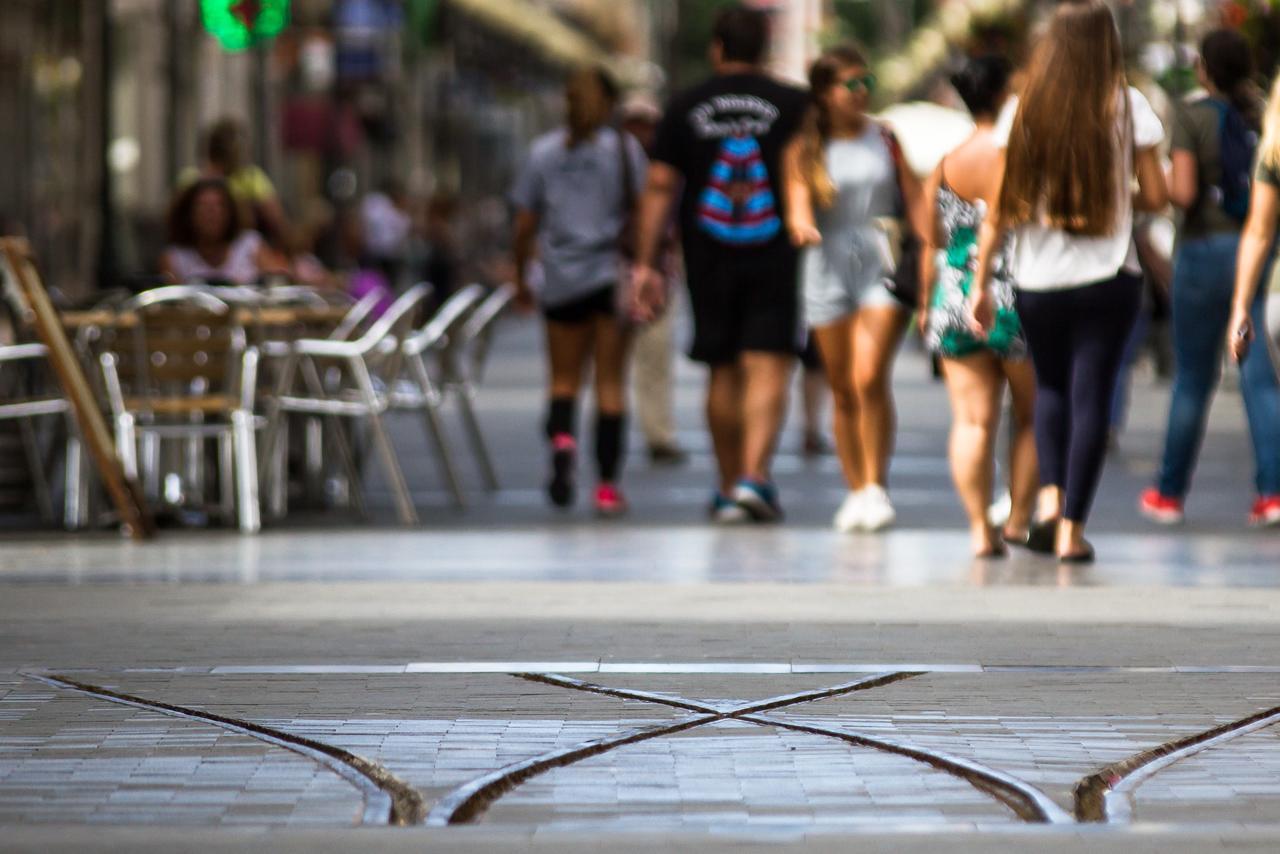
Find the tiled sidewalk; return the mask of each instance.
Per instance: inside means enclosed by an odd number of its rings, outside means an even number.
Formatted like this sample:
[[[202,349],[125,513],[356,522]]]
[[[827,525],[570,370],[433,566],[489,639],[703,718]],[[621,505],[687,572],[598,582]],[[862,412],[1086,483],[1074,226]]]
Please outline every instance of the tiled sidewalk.
[[[534,777],[496,800],[480,820],[483,826],[548,830],[726,832],[757,826],[765,833],[814,833],[910,827],[987,830],[1021,823],[1018,815],[963,779],[908,759],[832,739],[732,719],[610,750]],[[360,814],[360,794],[336,775],[288,751],[203,724],[134,709],[10,676],[0,683],[0,822],[103,822],[137,824],[351,825]],[[464,783],[508,765],[596,739],[686,719],[692,711],[532,682],[504,674],[214,675],[100,672],[77,677],[122,693],[263,725],[345,749],[376,762],[423,794],[429,806]],[[770,712],[778,721],[859,733],[979,763],[1039,788],[1070,811],[1072,784],[1101,767],[1143,750],[1280,704],[1274,673],[1075,673],[1047,670],[1017,673],[936,673]],[[1264,729],[1170,767],[1137,789],[1135,821],[1280,825],[1276,813],[1280,759],[1276,731]],[[600,674],[595,683],[723,707],[835,685],[841,679],[828,675]]]

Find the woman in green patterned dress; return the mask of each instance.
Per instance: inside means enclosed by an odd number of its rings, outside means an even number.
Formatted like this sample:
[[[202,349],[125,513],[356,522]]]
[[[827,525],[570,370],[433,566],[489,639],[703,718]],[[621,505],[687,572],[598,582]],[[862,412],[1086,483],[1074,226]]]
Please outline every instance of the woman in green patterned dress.
[[[951,81],[975,119],[974,134],[941,161],[926,187],[926,198],[932,200],[931,244],[923,254],[920,329],[931,351],[940,356],[953,413],[949,452],[953,478],[969,518],[973,553],[980,558],[1004,555],[1004,543],[1024,544],[1034,506],[1038,481],[1033,428],[1034,377],[1013,303],[1013,289],[1004,260],[998,261],[994,284],[997,305],[996,320],[986,338],[973,335],[967,312],[967,301],[976,268],[979,230],[988,201],[983,197],[1001,163],[1001,151],[991,136],[1001,107],[1006,99],[1010,64],[998,56],[973,59]],[[1010,472],[1011,513],[1002,531],[991,527],[987,516],[994,476],[994,452],[1006,382],[1013,400],[1013,430]]]

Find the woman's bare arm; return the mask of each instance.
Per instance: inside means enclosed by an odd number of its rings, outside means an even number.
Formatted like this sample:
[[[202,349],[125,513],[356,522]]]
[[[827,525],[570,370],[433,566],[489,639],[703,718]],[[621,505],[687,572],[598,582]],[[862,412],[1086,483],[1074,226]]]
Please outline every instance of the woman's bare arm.
[[[1254,332],[1250,320],[1250,310],[1256,295],[1280,218],[1280,188],[1261,181],[1255,181],[1252,193],[1249,215],[1241,236],[1236,265],[1236,279],[1232,305],[1232,318],[1228,328],[1230,338],[1229,345],[1237,362],[1243,359]]]

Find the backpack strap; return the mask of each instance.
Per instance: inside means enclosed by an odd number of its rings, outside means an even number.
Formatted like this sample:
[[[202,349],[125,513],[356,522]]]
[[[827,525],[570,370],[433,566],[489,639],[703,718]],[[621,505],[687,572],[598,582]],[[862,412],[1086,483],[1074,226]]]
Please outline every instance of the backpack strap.
[[[624,223],[619,238],[619,248],[625,257],[634,258],[636,245],[636,194],[634,186],[634,170],[627,143],[628,132],[619,125],[612,126],[617,138],[623,188]]]
[[[879,124],[878,127],[883,141],[889,152],[895,173],[895,183],[898,191],[897,204],[897,212],[899,216],[905,216],[906,210],[906,194],[903,184],[903,171],[906,167],[905,158],[899,141],[893,131],[883,124]]]

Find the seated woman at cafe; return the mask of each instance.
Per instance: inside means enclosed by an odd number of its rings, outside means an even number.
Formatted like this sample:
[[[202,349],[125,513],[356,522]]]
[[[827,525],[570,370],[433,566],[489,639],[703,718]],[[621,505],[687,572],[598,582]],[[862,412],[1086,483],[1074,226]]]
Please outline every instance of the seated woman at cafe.
[[[173,283],[205,283],[243,286],[256,283],[268,276],[289,276],[288,262],[269,247],[258,232],[242,228],[240,211],[226,183],[219,179],[201,179],[182,190],[171,208],[168,221],[169,243],[160,259],[160,272]]]

